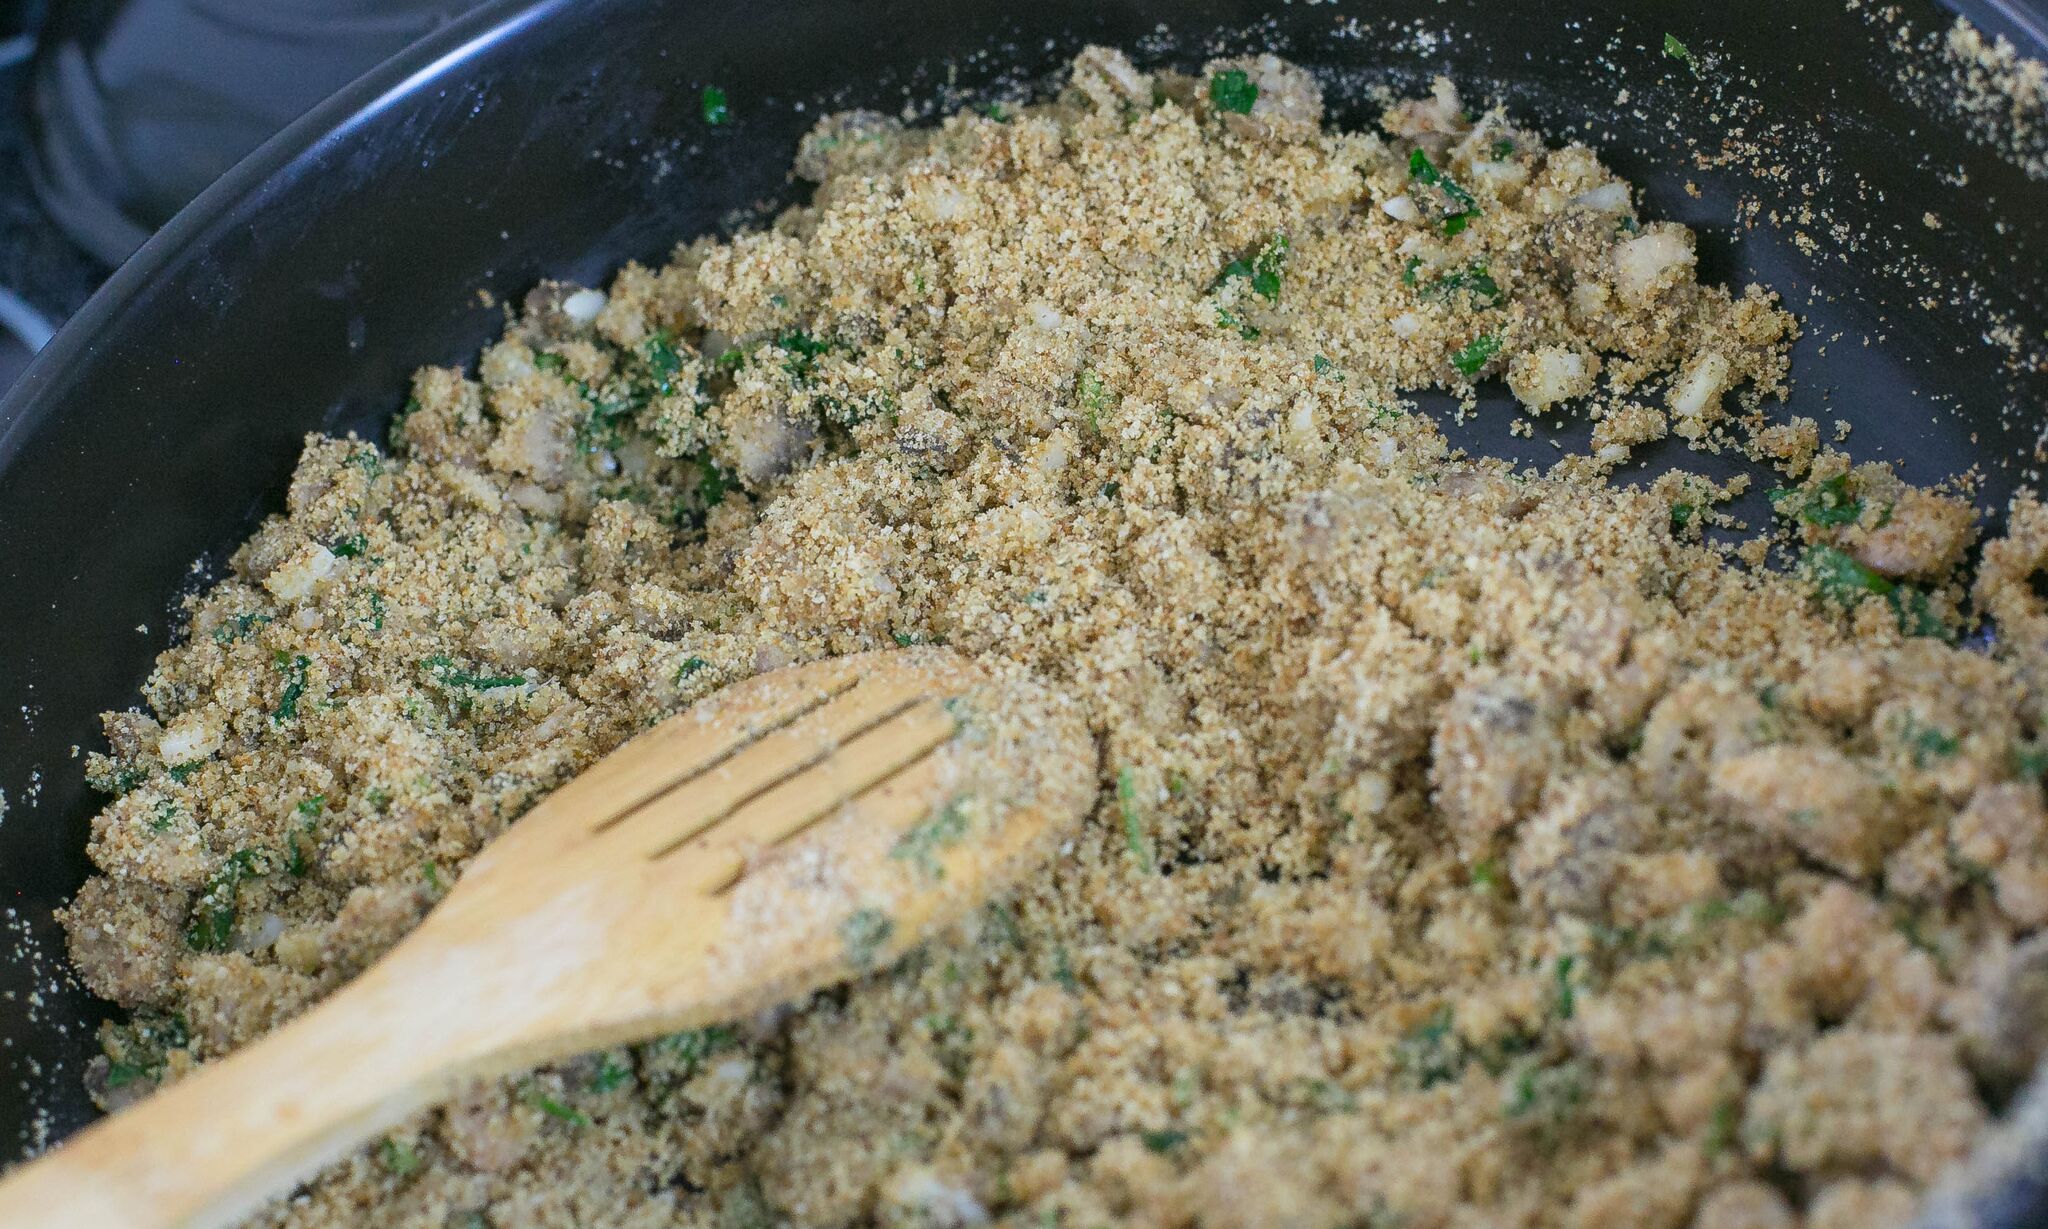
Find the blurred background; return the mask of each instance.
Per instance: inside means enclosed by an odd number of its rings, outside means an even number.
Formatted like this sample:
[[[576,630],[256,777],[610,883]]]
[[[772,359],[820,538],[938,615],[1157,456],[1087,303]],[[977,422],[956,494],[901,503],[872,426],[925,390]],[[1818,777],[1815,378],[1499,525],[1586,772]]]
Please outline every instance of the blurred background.
[[[0,0],[0,392],[12,384],[37,349],[121,261],[190,199],[270,135],[372,66],[482,0]],[[2010,34],[2023,46],[2040,46],[2048,0],[1940,0],[1992,35]],[[1838,10],[1845,0],[1806,0]]]
[[[371,66],[476,3],[472,0],[0,0],[0,391],[12,383],[34,352],[126,256],[184,204],[257,144]]]

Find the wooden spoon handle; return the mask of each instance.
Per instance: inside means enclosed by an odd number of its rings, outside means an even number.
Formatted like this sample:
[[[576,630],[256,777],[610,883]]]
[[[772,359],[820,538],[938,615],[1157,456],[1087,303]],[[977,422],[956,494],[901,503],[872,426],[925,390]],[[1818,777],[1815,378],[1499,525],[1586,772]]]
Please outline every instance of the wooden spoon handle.
[[[393,1125],[439,1096],[477,1039],[426,1026],[384,987],[374,970],[284,1027],[78,1134],[50,1153],[0,1179],[0,1229],[206,1229],[230,1225],[381,1128]]]

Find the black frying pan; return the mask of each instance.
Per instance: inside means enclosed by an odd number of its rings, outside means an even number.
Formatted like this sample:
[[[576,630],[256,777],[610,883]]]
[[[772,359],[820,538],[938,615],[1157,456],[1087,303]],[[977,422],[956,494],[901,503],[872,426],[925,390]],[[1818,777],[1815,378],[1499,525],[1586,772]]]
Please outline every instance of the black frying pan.
[[[1438,71],[1558,137],[1580,135],[1647,191],[1647,215],[1684,221],[1699,233],[1702,279],[1764,281],[1806,320],[1789,412],[1857,423],[1850,448],[1924,482],[1975,469],[1987,511],[2036,475],[2048,394],[2048,188],[1897,74],[1912,63],[1888,43],[1895,30],[1834,0],[1509,5],[1478,0],[1303,3],[959,0],[710,0],[685,6],[626,0],[546,0],[488,6],[360,80],[259,150],[151,240],[56,338],[0,407],[0,879],[0,1129],[24,1146],[72,1131],[92,1114],[79,1082],[103,1008],[66,977],[52,913],[85,878],[85,823],[100,801],[82,785],[78,748],[96,746],[98,711],[132,705],[153,657],[174,635],[176,598],[209,577],[282,492],[305,431],[380,431],[416,365],[465,361],[503,322],[477,290],[514,298],[544,275],[595,282],[625,259],[659,260],[675,240],[734,226],[798,194],[785,174],[796,140],[822,110],[861,105],[891,110],[1027,91],[1090,40],[1189,68],[1217,50],[1274,49],[1319,71],[1336,122],[1371,124],[1374,84],[1414,91]],[[1545,463],[1586,431],[1510,438],[1502,395],[1476,425],[1452,431],[1471,448]],[[2024,9],[1976,0],[1971,16],[2041,57],[2048,38]],[[2041,1183],[2021,1179],[1996,1196],[1993,1224],[2048,1224]],[[1758,161],[1696,167],[1738,126],[1787,177],[1758,175]],[[695,116],[702,84],[727,89],[736,122],[710,131]],[[1738,225],[1743,201],[1782,215],[1809,205],[1823,215],[1796,226]],[[1949,14],[1928,0],[1903,0],[1918,38],[1944,30]],[[1670,447],[1639,451],[1635,472],[1708,465]],[[1707,62],[1702,77],[1661,53],[1667,31]],[[1983,339],[2002,320],[2028,339],[2018,359]],[[1862,246],[1845,260],[1836,225]]]

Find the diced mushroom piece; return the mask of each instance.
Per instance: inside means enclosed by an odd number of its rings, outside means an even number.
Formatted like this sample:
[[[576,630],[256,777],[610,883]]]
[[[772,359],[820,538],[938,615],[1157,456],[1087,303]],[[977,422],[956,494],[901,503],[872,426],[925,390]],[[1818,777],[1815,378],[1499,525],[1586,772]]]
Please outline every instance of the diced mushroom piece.
[[[1804,1049],[1786,1048],[1772,1054],[1747,1106],[1742,1133],[1755,1160],[1778,1160],[1802,1172],[1884,1165],[1924,1183],[1964,1155],[1984,1123],[1984,1111],[1949,1039],[1926,1035],[1874,1033],[1845,1028],[1823,1034]]]
[[[260,1036],[302,1010],[317,994],[317,982],[274,963],[259,962],[241,951],[222,954],[191,956],[181,971],[181,987],[186,995],[182,1005],[198,1053],[222,1054]]]
[[[500,409],[505,417],[498,436],[485,457],[490,468],[500,473],[527,478],[543,489],[558,488],[568,476],[575,431],[562,407],[546,400],[523,400]]]
[[[532,351],[518,342],[505,341],[494,345],[485,350],[479,360],[478,371],[480,380],[487,389],[496,390],[508,387],[536,372]]]
[[[1525,408],[1539,416],[1560,402],[1583,396],[1592,391],[1600,366],[1599,355],[1578,348],[1559,345],[1545,345],[1516,355],[1510,362],[1507,378],[1510,389]]]
[[[1654,795],[1669,802],[1696,804],[1708,787],[1707,772],[1711,766],[1745,754],[1759,745],[1758,731],[1765,712],[1754,693],[1723,680],[1694,676],[1677,684],[1656,699],[1642,727],[1640,747],[1631,760],[1639,779]]]
[[[1557,796],[1520,827],[1510,870],[1517,888],[1533,905],[1553,911],[1594,914],[1603,908],[1624,859],[1643,845],[1654,824],[1654,817],[1628,800],[1627,791],[1606,781],[1579,779],[1555,791]]]
[[[926,1225],[934,1229],[967,1229],[992,1223],[989,1213],[973,1192],[970,1181],[963,1175],[945,1173],[931,1166],[914,1164],[898,1168],[882,1187],[879,1212],[888,1223]]]
[[[782,412],[774,411],[740,417],[728,425],[724,448],[745,482],[758,488],[787,473],[808,456],[817,438],[817,427],[810,421],[793,418]]]
[[[2048,922],[2048,811],[2044,811],[2040,788],[2032,783],[2006,782],[1981,787],[1949,825],[1950,842],[1956,858],[1972,872],[1989,875],[1999,909],[2020,926],[2035,927]]]
[[[1820,447],[1819,426],[1814,419],[1804,416],[1794,416],[1786,422],[1774,424],[1752,432],[1751,439],[1756,453],[1777,462],[1789,476],[1798,477],[1808,472]]]
[[[70,958],[93,993],[128,1008],[161,1000],[170,991],[182,942],[179,932],[185,901],[183,893],[167,892],[154,884],[96,876],[85,883],[62,916],[68,929]]]
[[[2048,607],[2034,591],[2034,577],[2048,562],[2048,506],[2023,493],[2011,502],[2005,536],[1986,544],[1973,590],[1973,600],[1995,620],[2004,636],[2013,640],[2048,637]]]
[[[1927,904],[1937,902],[1958,886],[1961,878],[1949,857],[1943,830],[1929,827],[1916,834],[1887,858],[1883,875],[1886,894],[1898,900]]]
[[[1607,1229],[1626,1225],[1631,1229],[1684,1229],[1705,1167],[1698,1147],[1671,1141],[1648,1160],[1622,1166],[1618,1171],[1579,1186],[1562,1221],[1578,1229]]]
[[[1715,1188],[1702,1199],[1692,1224],[1692,1229],[1797,1229],[1799,1219],[1783,1196],[1776,1189],[1761,1181],[1742,1180],[1729,1182]]]
[[[604,294],[569,283],[553,280],[543,280],[524,297],[522,317],[515,331],[534,348],[546,348],[549,344],[565,341],[585,331],[604,305]],[[569,307],[572,301],[586,307],[592,301],[584,296],[596,295],[595,308],[589,311],[587,320]]]
[[[1669,428],[1666,416],[1654,407],[1643,405],[1626,405],[1610,410],[1596,423],[1591,442],[1597,456],[1603,459],[1625,459],[1628,449],[1664,438]]]
[[[850,110],[824,116],[800,141],[793,165],[794,173],[801,178],[820,183],[866,160],[879,160],[888,141],[902,131],[902,122],[874,110]]]
[[[1887,687],[1884,658],[1853,648],[1828,651],[1816,658],[1799,681],[1795,695],[1800,706],[1815,719],[1846,726],[1866,722]]]
[[[1531,176],[1529,163],[1510,154],[1504,157],[1494,157],[1492,148],[1496,142],[1507,139],[1499,136],[1497,131],[1475,130],[1465,138],[1463,147],[1469,160],[1469,174],[1473,181],[1486,183],[1497,198],[1510,203],[1518,202]]]
[[[1805,1229],[1873,1229],[1880,1226],[1905,1226],[1913,1218],[1919,1200],[1909,1186],[1895,1178],[1846,1178],[1828,1184],[1815,1195],[1808,1209]]]
[[[1899,803],[1886,797],[1875,776],[1838,751],[1828,747],[1780,744],[1762,747],[1714,765],[1709,782],[1714,799],[1732,819],[1784,839],[1802,851],[1847,874],[1859,877],[1873,872],[1902,833]]]
[[[516,1167],[538,1141],[537,1123],[512,1111],[501,1085],[495,1083],[476,1086],[451,1101],[443,1110],[438,1135],[453,1155],[469,1168],[484,1173],[501,1173]]]
[[[1841,1019],[1867,991],[1872,981],[1871,958],[1880,938],[1886,935],[1888,924],[1872,898],[1841,882],[1828,882],[1786,927],[1786,937],[1792,943],[1798,970],[1820,1016],[1830,1019]]]
[[[1121,51],[1093,45],[1083,49],[1074,61],[1071,80],[1073,87],[1088,99],[1097,110],[1113,114],[1130,107],[1150,107],[1154,79],[1148,74],[1139,72]]]
[[[1966,501],[1909,488],[1891,509],[1889,519],[1871,532],[1854,554],[1861,562],[1886,576],[1932,578],[1948,573],[1961,559],[1973,536],[1975,512]]]
[[[324,958],[325,934],[324,927],[318,924],[283,929],[272,945],[273,952],[283,965],[301,973],[310,974],[318,972]]]
[[[949,473],[965,460],[972,439],[956,415],[935,407],[904,416],[894,438],[896,449],[914,464]]]
[[[157,746],[163,730],[155,719],[140,711],[128,710],[102,714],[103,728],[113,755],[123,760],[132,760]]]
[[[430,462],[452,461],[464,463],[477,461],[488,438],[483,411],[482,388],[455,369],[428,367],[415,374],[412,387],[414,407],[393,425],[393,436],[414,459]],[[531,373],[530,352],[516,342],[507,342],[488,350],[479,365],[480,377],[488,384],[492,378],[492,356],[501,353],[511,356]]]
[[[83,1074],[82,1082],[89,1097],[106,1113],[116,1113],[145,1098],[160,1086],[160,1079],[152,1073],[135,1074],[126,1070],[118,1083],[113,1078],[113,1064],[109,1057],[103,1054],[90,1059]]]
[[[1450,139],[1466,131],[1469,126],[1460,97],[1454,84],[1449,78],[1440,76],[1432,82],[1432,92],[1429,98],[1404,100],[1389,109],[1381,118],[1382,127],[1394,136],[1415,141],[1436,153],[1441,153],[1450,144]]]
[[[1040,1058],[1018,1041],[1004,1041],[993,1048],[965,1079],[962,1096],[967,1137],[980,1146],[1020,1149],[1028,1145],[1043,1118],[1044,1080]]]
[[[1474,844],[1520,821],[1537,801],[1542,784],[1560,759],[1561,743],[1550,708],[1527,680],[1505,679],[1467,685],[1458,691],[1446,707],[1434,738],[1431,772],[1437,800],[1461,835]]]
[[[328,930],[324,955],[325,964],[350,974],[365,966],[399,940],[424,915],[428,902],[416,878],[355,887],[349,894]]]
[[[2031,1076],[2048,1050],[2048,934],[2037,934],[2016,946],[1990,973],[1991,982],[1983,998],[1983,1010],[1967,1032],[1966,1055],[1973,1069],[1992,1086],[2011,1089]]]

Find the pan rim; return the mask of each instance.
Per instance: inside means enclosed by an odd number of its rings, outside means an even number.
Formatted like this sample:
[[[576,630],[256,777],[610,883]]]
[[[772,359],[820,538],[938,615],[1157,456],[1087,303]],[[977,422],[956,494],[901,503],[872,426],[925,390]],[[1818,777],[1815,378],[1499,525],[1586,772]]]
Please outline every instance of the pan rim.
[[[192,201],[122,264],[48,343],[12,388],[0,394],[0,482],[4,479],[23,447],[43,429],[51,413],[63,404],[85,369],[124,331],[126,317],[164,272],[187,260],[218,234],[220,227],[257,209],[294,177],[293,169],[388,109],[439,85],[459,82],[466,67],[495,46],[576,6],[576,0],[491,0],[439,28],[329,96],[258,147]],[[2039,7],[2025,0],[1940,0],[1935,7],[1970,19],[1987,32],[2004,32],[2029,56],[2048,54],[2048,28]],[[2034,1077],[2034,1091],[2048,1098],[2048,1070]]]

